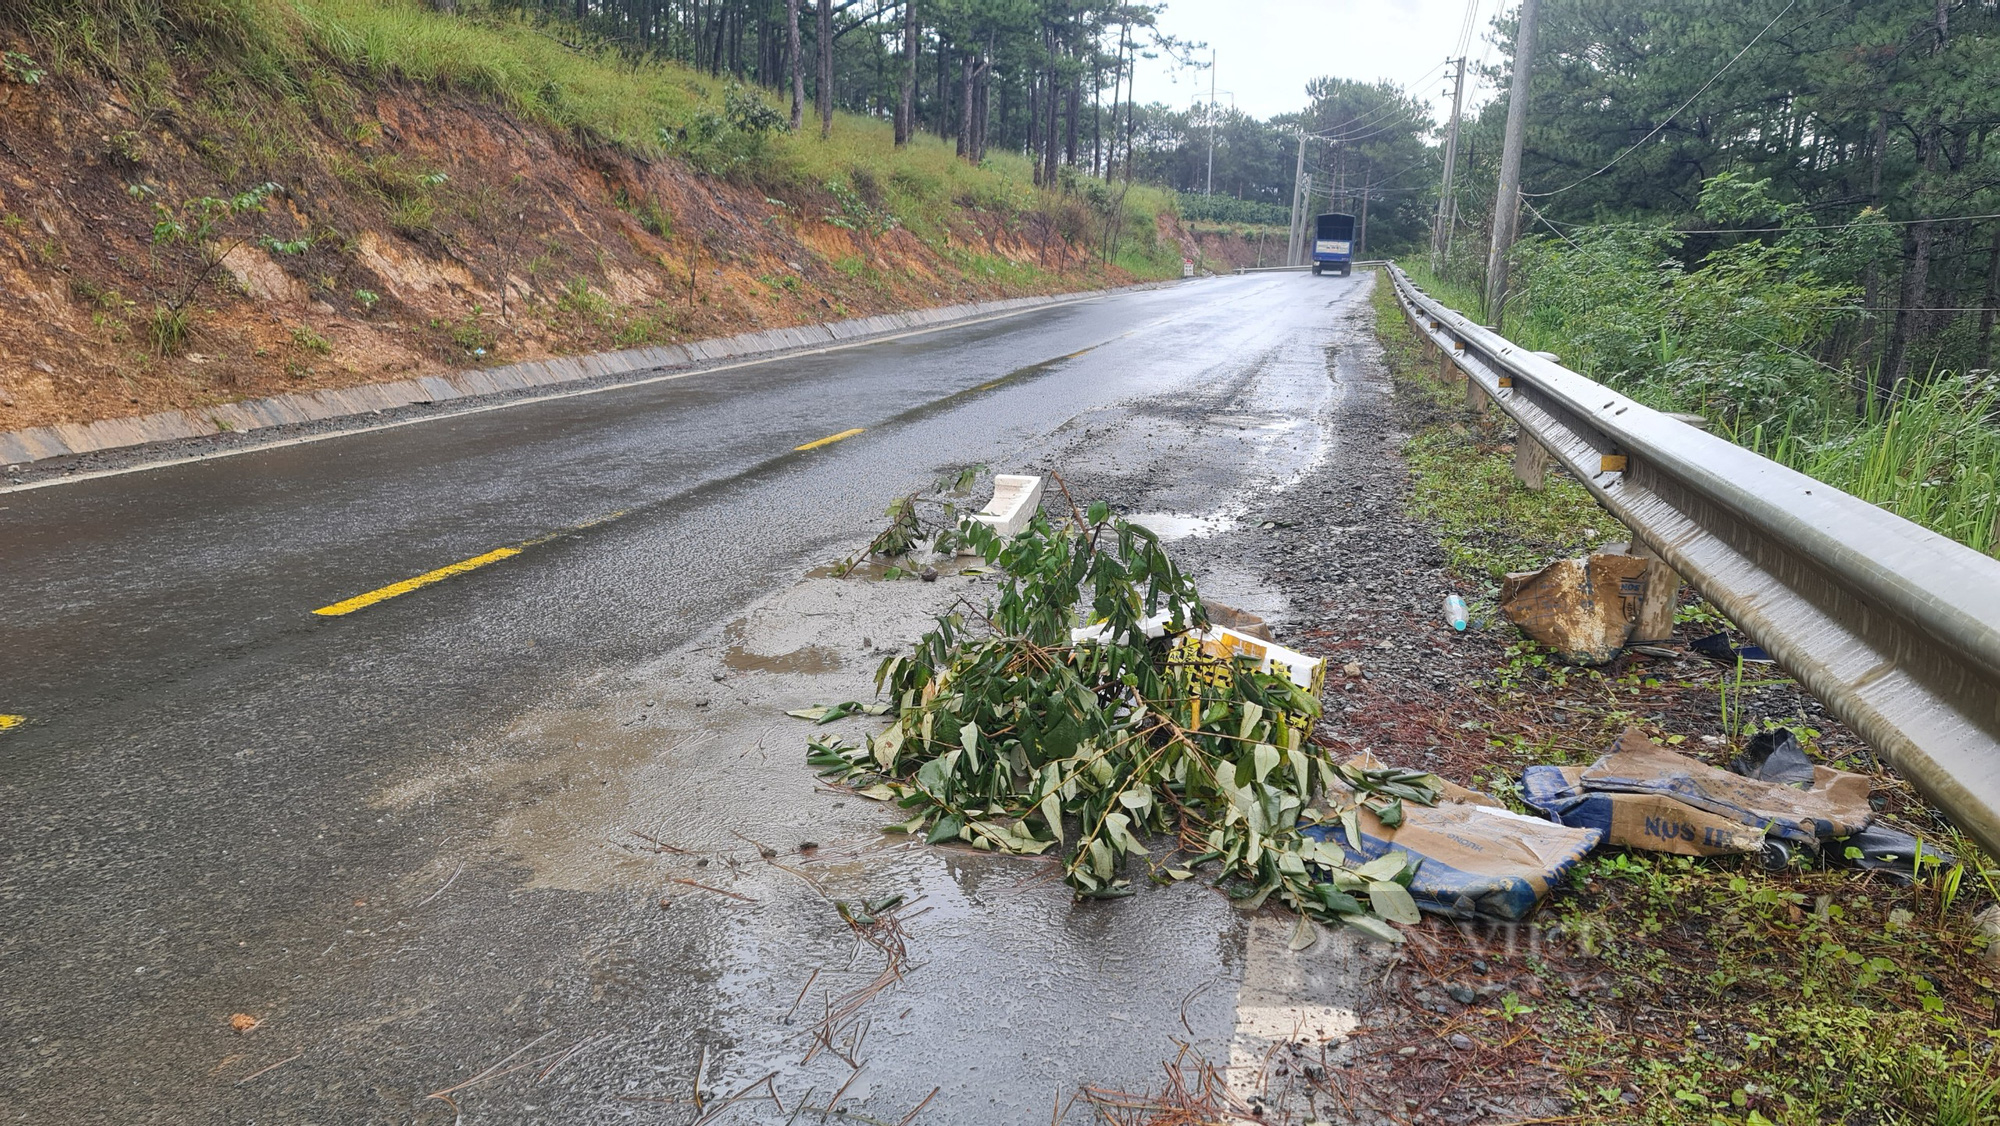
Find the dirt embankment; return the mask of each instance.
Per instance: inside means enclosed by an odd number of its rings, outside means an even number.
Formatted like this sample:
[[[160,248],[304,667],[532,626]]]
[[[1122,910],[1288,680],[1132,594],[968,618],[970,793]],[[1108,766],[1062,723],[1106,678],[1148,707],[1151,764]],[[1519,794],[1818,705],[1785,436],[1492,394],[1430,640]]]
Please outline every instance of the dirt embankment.
[[[286,392],[346,386],[526,359],[692,339],[940,304],[1120,284],[1134,279],[1062,239],[1057,224],[1039,213],[957,208],[944,235],[921,240],[880,207],[874,180],[858,169],[848,185],[798,184],[781,190],[697,173],[677,160],[650,161],[549,133],[469,95],[401,86],[340,94],[298,116],[304,130],[244,119],[230,138],[195,128],[159,92],[86,77],[50,75],[37,84],[0,80],[0,430],[141,414]],[[191,70],[166,81],[188,91],[202,80]]]
[[[1250,226],[1234,227],[1205,225],[1191,225],[1183,241],[1191,245],[1198,254],[1197,263],[1212,272],[1225,273],[1238,268],[1277,265],[1283,262],[1286,246],[1286,236],[1283,230]]]

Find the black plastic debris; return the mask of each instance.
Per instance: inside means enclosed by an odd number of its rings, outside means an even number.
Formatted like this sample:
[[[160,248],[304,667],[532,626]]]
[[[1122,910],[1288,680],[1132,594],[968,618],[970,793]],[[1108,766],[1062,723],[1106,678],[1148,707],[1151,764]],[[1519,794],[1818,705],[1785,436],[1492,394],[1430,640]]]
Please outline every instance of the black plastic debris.
[[[1807,758],[1794,734],[1788,729],[1780,728],[1753,736],[1743,751],[1731,763],[1729,769],[1734,773],[1757,780],[1785,785],[1810,787],[1815,779],[1814,764]]]
[[[1883,871],[1906,882],[1915,876],[1921,849],[1922,862],[1926,867],[1945,866],[1958,862],[1954,855],[1934,847],[1911,834],[1881,824],[1874,824],[1845,838],[1835,838],[1824,843],[1821,852],[1823,860],[1831,867],[1845,867],[1869,871]]]
[[[1885,872],[1906,882],[1915,876],[1920,852],[1925,866],[1955,864],[1957,857],[1921,841],[1914,835],[1882,824],[1872,824],[1848,836],[1818,841],[1817,851],[1827,866]],[[1755,735],[1729,766],[1731,772],[1760,781],[1799,787],[1810,787],[1815,779],[1815,766],[1807,757],[1793,732],[1782,728]],[[1767,865],[1774,859],[1766,854]]]
[[[1690,650],[1700,655],[1725,664],[1735,665],[1738,661],[1753,664],[1771,664],[1776,663],[1762,647],[1752,645],[1734,646],[1726,633],[1718,632],[1689,642]]]

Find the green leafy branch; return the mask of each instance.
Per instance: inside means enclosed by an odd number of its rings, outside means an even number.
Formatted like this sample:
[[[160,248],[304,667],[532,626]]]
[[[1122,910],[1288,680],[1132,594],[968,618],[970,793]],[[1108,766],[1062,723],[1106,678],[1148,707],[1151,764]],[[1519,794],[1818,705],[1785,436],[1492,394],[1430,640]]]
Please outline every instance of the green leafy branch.
[[[956,534],[1002,574],[998,596],[971,624],[962,610],[946,614],[906,653],[885,659],[875,681],[893,717],[887,729],[857,745],[823,736],[809,741],[808,763],[866,796],[898,804],[908,815],[892,829],[993,851],[1037,855],[1062,845],[1064,878],[1084,898],[1131,895],[1133,863],[1145,863],[1156,882],[1191,878],[1205,864],[1250,908],[1272,899],[1323,923],[1345,922],[1391,942],[1399,937],[1390,922],[1416,922],[1417,908],[1407,889],[1416,867],[1403,852],[1357,861],[1332,833],[1359,846],[1369,820],[1391,828],[1401,823],[1404,803],[1435,804],[1440,783],[1429,774],[1339,762],[1307,739],[1320,702],[1282,669],[1262,670],[1244,656],[1225,659],[1201,648],[1207,618],[1197,591],[1151,532],[1095,506],[1058,523],[1038,514],[1023,533],[1006,541],[978,521],[962,520]],[[793,714],[825,721],[867,710],[852,703]],[[1174,841],[1165,859],[1156,861],[1148,841]]]

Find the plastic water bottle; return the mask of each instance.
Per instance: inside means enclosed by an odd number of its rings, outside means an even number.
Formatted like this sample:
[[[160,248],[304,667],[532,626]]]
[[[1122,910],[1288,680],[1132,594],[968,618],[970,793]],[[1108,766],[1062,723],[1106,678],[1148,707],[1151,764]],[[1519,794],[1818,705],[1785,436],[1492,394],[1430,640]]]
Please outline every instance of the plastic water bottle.
[[[1467,605],[1460,595],[1452,594],[1446,597],[1443,604],[1445,618],[1454,630],[1462,632],[1466,630],[1469,621]]]

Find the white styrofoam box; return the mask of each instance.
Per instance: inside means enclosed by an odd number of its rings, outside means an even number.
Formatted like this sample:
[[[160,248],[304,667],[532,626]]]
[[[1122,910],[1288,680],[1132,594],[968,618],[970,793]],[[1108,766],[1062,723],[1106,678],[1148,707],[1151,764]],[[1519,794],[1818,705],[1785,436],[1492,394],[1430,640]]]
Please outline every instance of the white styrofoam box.
[[[991,526],[998,535],[1010,538],[1024,529],[1038,510],[1044,487],[1044,478],[1040,476],[997,474],[994,479],[994,495],[992,500],[972,518]]]

